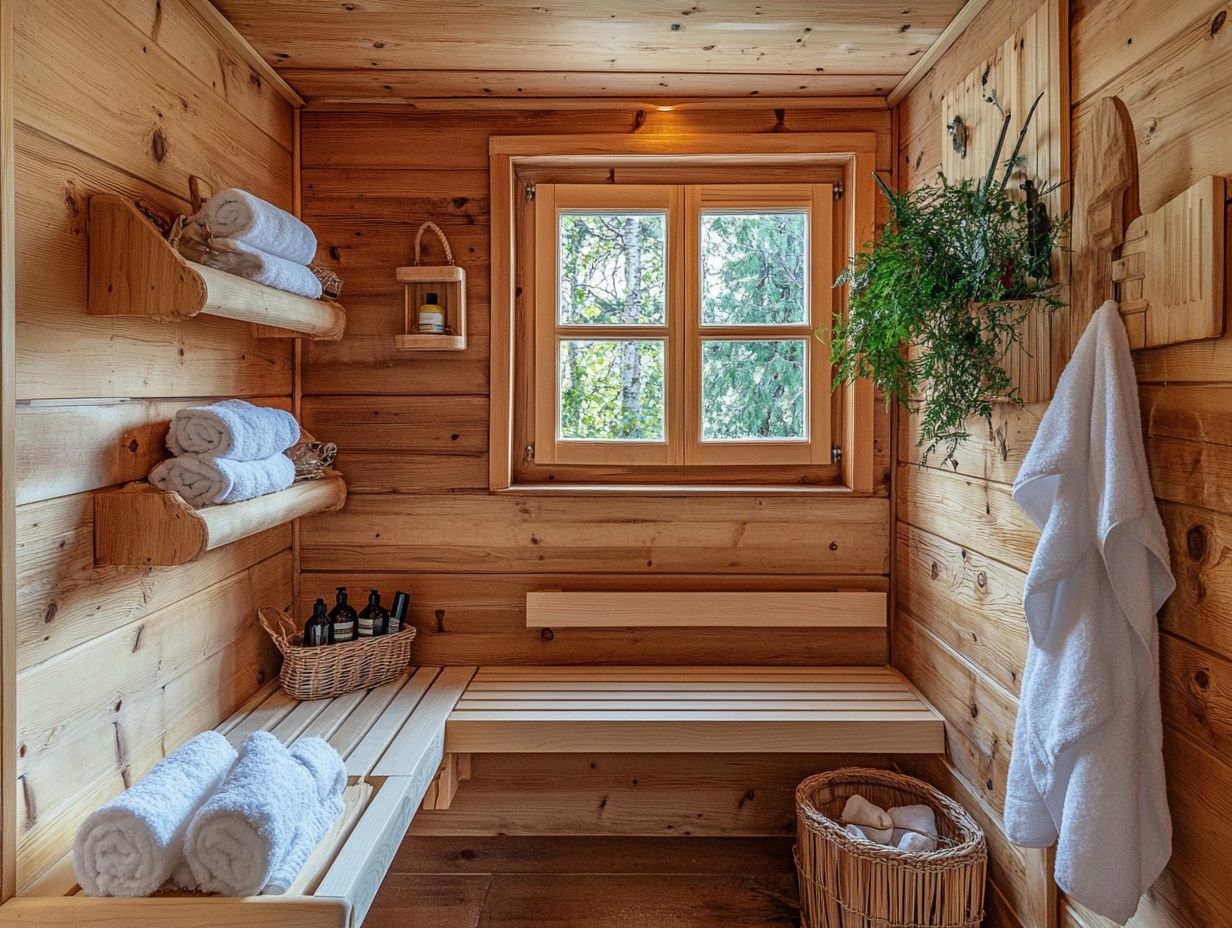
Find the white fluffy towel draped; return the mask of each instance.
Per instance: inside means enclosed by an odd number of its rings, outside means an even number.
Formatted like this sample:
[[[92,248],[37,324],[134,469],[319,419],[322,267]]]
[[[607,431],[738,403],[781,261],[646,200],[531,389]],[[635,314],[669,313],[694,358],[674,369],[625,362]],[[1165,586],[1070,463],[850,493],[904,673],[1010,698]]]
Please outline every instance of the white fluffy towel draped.
[[[1042,531],[1025,586],[1024,605],[1030,637],[1003,816],[1009,840],[1025,848],[1057,845],[1055,876],[1059,888],[1083,905],[1122,924],[1135,914],[1139,898],[1161,873],[1171,854],[1171,824],[1165,791],[1159,685],[1157,613],[1174,588],[1166,536],[1152,493],[1142,436],[1137,386],[1126,335],[1116,303],[1109,301],[1095,313],[1064,372],[1013,488],[1014,497]]]

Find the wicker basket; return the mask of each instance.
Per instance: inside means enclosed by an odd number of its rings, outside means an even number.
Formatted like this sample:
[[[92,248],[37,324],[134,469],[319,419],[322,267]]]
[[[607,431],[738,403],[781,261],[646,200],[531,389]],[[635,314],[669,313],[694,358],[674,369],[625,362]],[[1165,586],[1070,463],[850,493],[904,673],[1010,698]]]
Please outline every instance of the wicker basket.
[[[398,677],[410,664],[411,646],[417,631],[411,625],[396,634],[362,638],[349,642],[319,647],[302,647],[302,635],[294,619],[274,608],[261,608],[257,614],[261,623],[284,658],[279,680],[282,688],[289,695],[300,700],[327,698],[380,685]]]
[[[920,780],[881,769],[847,768],[808,777],[796,790],[798,837],[796,856],[803,928],[975,928],[982,922],[987,858],[986,840],[981,829],[959,804]],[[882,808],[927,803],[936,814],[938,849],[929,853],[909,853],[851,838],[837,821],[848,798],[856,793]]]

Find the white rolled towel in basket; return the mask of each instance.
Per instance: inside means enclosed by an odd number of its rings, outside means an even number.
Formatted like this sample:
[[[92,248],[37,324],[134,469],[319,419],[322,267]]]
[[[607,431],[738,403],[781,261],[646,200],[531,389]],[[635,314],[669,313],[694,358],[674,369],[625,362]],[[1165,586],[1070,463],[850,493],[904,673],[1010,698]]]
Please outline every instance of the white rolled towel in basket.
[[[183,862],[184,839],[193,816],[223,780],[235,760],[236,752],[222,735],[211,731],[199,734],[158,763],[138,783],[88,816],[78,830],[73,851],[74,872],[83,890],[91,896],[148,896],[161,888]]]

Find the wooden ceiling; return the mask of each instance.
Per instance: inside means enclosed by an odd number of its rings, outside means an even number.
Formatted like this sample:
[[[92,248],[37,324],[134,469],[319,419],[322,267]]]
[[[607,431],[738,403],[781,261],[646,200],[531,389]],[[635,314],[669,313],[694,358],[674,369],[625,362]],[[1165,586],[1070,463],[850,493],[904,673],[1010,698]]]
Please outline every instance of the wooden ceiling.
[[[292,86],[310,101],[398,102],[446,98],[634,98],[661,101],[711,98],[887,95],[938,38],[964,4],[958,0],[537,0],[215,0],[215,5]]]

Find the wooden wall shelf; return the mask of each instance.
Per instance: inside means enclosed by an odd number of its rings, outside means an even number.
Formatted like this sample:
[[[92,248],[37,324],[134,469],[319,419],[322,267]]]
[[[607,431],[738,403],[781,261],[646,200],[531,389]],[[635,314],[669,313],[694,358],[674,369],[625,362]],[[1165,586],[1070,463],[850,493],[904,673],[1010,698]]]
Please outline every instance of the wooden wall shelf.
[[[440,266],[406,266],[395,268],[395,278],[404,285],[405,303],[405,334],[395,335],[395,347],[400,350],[423,351],[463,351],[466,347],[466,274],[462,268],[451,264]],[[417,334],[418,307],[425,299],[428,292],[438,292],[450,334]]]
[[[94,494],[95,565],[99,566],[173,566],[192,562],[208,551],[304,516],[340,509],[346,501],[347,487],[341,476],[335,475],[296,484],[286,490],[237,503],[194,509],[177,494],[165,492],[145,482],[133,483],[119,490],[103,491]]]
[[[345,330],[346,311],[334,301],[310,299],[265,286],[231,274],[185,260],[129,200],[110,195],[94,195],[90,201],[90,227],[88,308],[93,315],[146,317],[164,321],[180,321],[204,314],[249,322],[259,327],[256,334],[285,337],[305,336],[320,340],[339,340]]]

